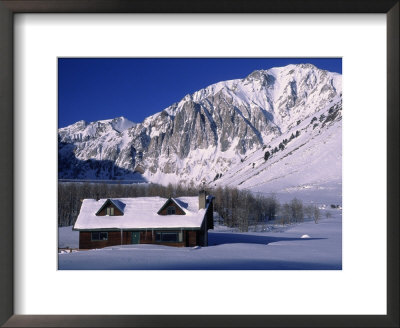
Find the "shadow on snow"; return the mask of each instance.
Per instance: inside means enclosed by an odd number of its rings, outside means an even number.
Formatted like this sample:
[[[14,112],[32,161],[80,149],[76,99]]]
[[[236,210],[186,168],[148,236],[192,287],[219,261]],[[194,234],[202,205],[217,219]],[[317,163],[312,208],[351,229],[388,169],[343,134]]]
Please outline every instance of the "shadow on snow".
[[[209,246],[213,246],[225,244],[243,243],[252,244],[260,244],[265,245],[276,242],[285,241],[306,241],[326,239],[327,238],[298,238],[273,236],[265,236],[255,235],[243,233],[229,233],[225,232],[221,233],[213,232],[209,234],[208,240]]]

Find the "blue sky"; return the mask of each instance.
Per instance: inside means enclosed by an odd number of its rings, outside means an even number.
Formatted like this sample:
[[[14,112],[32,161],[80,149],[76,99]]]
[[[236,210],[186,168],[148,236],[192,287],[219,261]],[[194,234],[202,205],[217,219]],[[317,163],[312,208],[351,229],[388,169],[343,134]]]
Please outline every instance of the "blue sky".
[[[335,72],[342,73],[342,58],[58,58],[58,109],[59,127],[63,127],[74,123],[80,120],[93,121],[123,116],[135,122],[142,122],[146,117],[162,110],[185,96],[209,85],[224,80],[243,78],[255,70],[300,63],[311,63],[320,68]]]

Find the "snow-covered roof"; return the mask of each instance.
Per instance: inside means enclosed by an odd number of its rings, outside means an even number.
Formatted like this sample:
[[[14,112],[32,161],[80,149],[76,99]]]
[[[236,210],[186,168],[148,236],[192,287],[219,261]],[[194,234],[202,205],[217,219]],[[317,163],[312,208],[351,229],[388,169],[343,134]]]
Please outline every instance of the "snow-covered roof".
[[[116,198],[110,199],[114,204],[117,203],[124,208],[122,216],[97,216],[96,214],[108,199],[102,199],[98,200],[92,199],[84,199],[76,222],[73,229],[81,230],[104,229],[141,229],[172,228],[200,228],[207,209],[199,209],[198,196],[193,197],[185,197],[173,198],[173,201],[184,211],[186,215],[162,215],[156,214],[168,199],[159,197]],[[213,196],[208,196],[209,200]]]

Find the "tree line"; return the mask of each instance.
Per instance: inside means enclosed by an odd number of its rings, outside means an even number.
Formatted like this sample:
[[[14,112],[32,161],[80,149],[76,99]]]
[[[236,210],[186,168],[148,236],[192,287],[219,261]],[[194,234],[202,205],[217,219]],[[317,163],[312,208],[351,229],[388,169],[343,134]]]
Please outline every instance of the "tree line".
[[[268,196],[250,193],[250,191],[227,187],[220,187],[207,190],[206,191],[214,196],[214,210],[220,214],[221,223],[229,227],[237,228],[244,232],[248,231],[250,226],[256,226],[265,224],[269,221],[273,221],[282,225],[305,221],[304,219],[314,219],[317,224],[320,218],[319,209],[315,206],[304,206],[300,200],[294,199],[288,203],[280,204],[274,195]],[[108,198],[147,197],[158,196],[166,198],[172,197],[193,196],[197,196],[199,189],[180,185],[172,185],[164,186],[156,184],[116,184],[94,183],[79,183],[68,182],[68,183],[58,183],[58,226],[69,226],[74,224],[78,216],[83,199],[89,198],[93,199]]]

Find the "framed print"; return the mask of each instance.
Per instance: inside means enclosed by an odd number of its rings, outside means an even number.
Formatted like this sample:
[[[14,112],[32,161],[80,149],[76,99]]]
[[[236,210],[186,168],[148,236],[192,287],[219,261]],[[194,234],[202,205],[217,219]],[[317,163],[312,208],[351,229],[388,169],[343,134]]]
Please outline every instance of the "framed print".
[[[236,326],[398,326],[398,239],[399,96],[398,89],[399,1],[300,2],[294,1],[192,3],[152,1],[144,3],[133,1],[1,1],[1,90],[2,114],[1,199],[4,210],[0,224],[0,291],[0,323],[5,326]],[[308,222],[313,230],[299,230],[289,239],[282,228],[279,241],[258,243],[263,226],[255,218],[256,209],[271,200],[240,194],[240,203],[251,204],[252,211],[236,206],[248,220],[225,222],[232,214],[231,205],[215,204],[223,219],[209,220],[208,209],[213,199],[202,193],[178,195],[178,191],[157,189],[157,200],[148,188],[140,206],[135,208],[135,200],[118,196],[118,189],[128,189],[118,183],[110,196],[94,186],[70,208],[60,212],[60,207],[71,194],[71,179],[115,179],[132,171],[130,178],[151,181],[178,169],[186,181],[218,184],[244,175],[239,182],[248,189],[274,170],[269,164],[275,158],[286,162],[279,169],[283,176],[295,176],[295,169],[300,167],[291,155],[301,148],[307,136],[326,150],[315,157],[305,151],[300,153],[312,172],[320,171],[319,181],[328,181],[326,172],[316,167],[343,167],[343,205],[330,200],[312,208],[307,215],[318,223],[317,210],[327,214],[322,221],[334,224],[338,212],[344,211],[338,242],[331,244],[330,251],[339,245],[340,252],[322,252],[326,245],[314,228],[324,226]],[[198,150],[210,148],[193,137],[186,148],[174,148],[183,142],[170,131],[171,142],[162,149],[139,148],[146,139],[152,145],[178,114],[179,102],[191,113],[199,112],[198,126],[207,128],[213,110],[223,116],[222,110],[231,102],[247,126],[234,119],[230,130],[239,137],[237,173],[229,175],[222,164],[207,163],[210,171],[202,174],[190,161],[202,163]],[[243,113],[265,108],[266,123],[269,115],[279,115],[268,108],[295,109],[314,92],[319,94],[314,102],[322,107],[308,115],[296,114],[288,125],[264,126],[262,117],[253,121]],[[255,97],[254,80],[261,81],[260,90],[279,83],[289,96],[271,105],[261,105],[260,97]],[[120,113],[127,101],[121,93],[109,104],[106,95],[122,91],[127,87],[131,96],[148,99],[135,105],[144,116],[130,121],[128,114]],[[213,248],[223,250],[226,245],[218,243],[229,235],[221,231],[207,233],[207,227],[222,223],[238,230],[228,236],[235,239],[235,251],[212,253]],[[285,226],[285,218],[296,218],[293,209],[305,207],[290,199],[281,203],[279,214],[270,216]],[[98,250],[74,252],[64,234],[70,232],[58,228],[57,216],[64,226],[72,226],[80,233],[79,250],[94,248]],[[331,127],[341,128],[343,122],[343,144],[333,149],[324,133]],[[191,148],[183,166],[165,161],[162,168],[149,164]],[[311,243],[321,246],[311,262],[293,254]],[[162,265],[152,270],[152,256],[161,250],[167,251]],[[181,254],[204,254],[203,267],[196,266]],[[113,108],[112,116],[82,117],[89,112],[81,104],[99,114],[106,107]],[[313,76],[330,76],[329,83],[313,91]],[[285,246],[296,243],[290,255],[296,265],[284,266]],[[257,60],[275,60],[283,65],[256,64],[263,70],[251,69]],[[163,100],[162,94],[172,95],[181,84],[187,89],[171,100]],[[148,208],[142,214],[152,218],[154,225],[145,224],[134,214]],[[211,90],[215,93],[206,100],[195,95],[197,90]],[[139,79],[132,85],[121,83],[126,72]],[[96,140],[102,132],[114,143],[108,150],[103,138],[99,145]],[[103,252],[119,251],[120,264],[116,268],[113,258]],[[277,265],[269,270],[261,257],[273,258]],[[88,217],[68,215],[77,205]],[[340,72],[331,66],[318,68],[330,61],[340,63]],[[253,157],[246,151],[258,142],[260,146]],[[210,86],[218,81],[224,91],[219,94]],[[232,75],[233,71],[246,66],[250,72]],[[333,185],[318,184],[321,195]],[[313,186],[304,181],[302,190],[309,193]],[[167,70],[170,78],[163,82],[159,74]],[[231,137],[217,147],[230,147]],[[178,216],[189,217],[193,221],[190,226]],[[250,97],[245,91],[251,81],[253,86]],[[77,91],[81,92],[77,103],[71,101]],[[267,137],[275,131],[283,140]],[[134,257],[146,246],[146,256]],[[113,156],[116,148],[127,158]],[[136,142],[125,143],[125,133]],[[201,86],[188,86],[202,78]],[[241,255],[241,267],[233,262]],[[343,120],[341,114],[343,75]],[[162,104],[151,106],[153,100],[160,100]],[[136,263],[148,263],[137,270]],[[218,75],[224,68],[230,74]],[[268,189],[277,183],[270,179]],[[136,196],[138,191],[132,187],[131,194]],[[187,130],[183,119],[181,130]],[[303,66],[303,59],[312,64]]]

